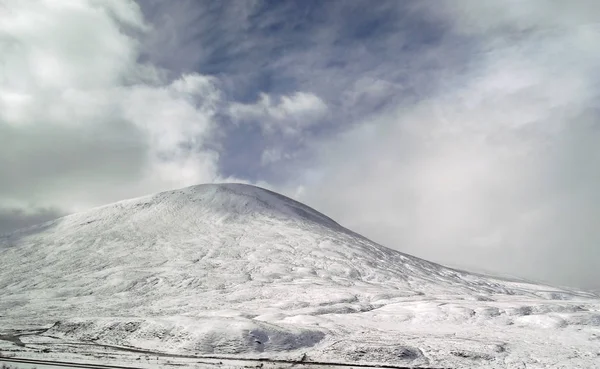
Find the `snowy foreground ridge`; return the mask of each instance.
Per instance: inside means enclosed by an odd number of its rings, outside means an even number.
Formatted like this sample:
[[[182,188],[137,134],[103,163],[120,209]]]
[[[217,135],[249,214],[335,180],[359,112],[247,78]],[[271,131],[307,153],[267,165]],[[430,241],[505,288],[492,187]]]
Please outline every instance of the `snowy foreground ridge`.
[[[104,206],[0,237],[0,353],[25,356],[46,346],[51,354],[79,344],[124,346],[155,352],[188,355],[215,355],[280,358],[309,361],[357,362],[430,367],[535,368],[600,368],[600,300],[597,295],[458,271],[383,247],[347,229],[309,207],[272,192],[248,185],[225,184],[195,186]],[[35,332],[15,338],[17,332]]]

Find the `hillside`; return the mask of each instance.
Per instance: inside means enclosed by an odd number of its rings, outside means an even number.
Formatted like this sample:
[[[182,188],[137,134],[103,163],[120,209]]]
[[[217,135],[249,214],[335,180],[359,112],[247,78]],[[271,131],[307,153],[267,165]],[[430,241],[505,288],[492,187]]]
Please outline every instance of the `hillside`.
[[[484,363],[486,367],[511,367],[521,365],[563,365],[588,367],[600,360],[600,300],[593,294],[473,274],[444,267],[379,245],[347,229],[317,211],[281,195],[249,185],[225,184],[195,186],[107,205],[0,237],[0,326],[6,332],[24,328],[51,328],[35,338],[35,345],[51,339],[125,346],[181,354],[217,354],[295,358],[304,355],[310,359],[417,365],[478,365]]]

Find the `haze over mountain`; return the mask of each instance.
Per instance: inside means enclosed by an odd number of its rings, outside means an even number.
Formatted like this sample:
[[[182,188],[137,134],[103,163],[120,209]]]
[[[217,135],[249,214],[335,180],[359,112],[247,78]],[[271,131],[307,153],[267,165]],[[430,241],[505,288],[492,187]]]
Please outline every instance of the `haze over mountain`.
[[[43,338],[117,345],[181,354],[225,354],[293,358],[306,354],[306,360],[357,361],[414,365],[484,365],[488,367],[518,367],[522,365],[565,365],[591,368],[599,362],[600,302],[594,294],[473,274],[452,269],[377,245],[303,204],[261,188],[239,184],[195,186],[111,204],[5,235],[0,240],[0,325],[5,331],[26,327],[51,328],[33,341],[39,345]]]

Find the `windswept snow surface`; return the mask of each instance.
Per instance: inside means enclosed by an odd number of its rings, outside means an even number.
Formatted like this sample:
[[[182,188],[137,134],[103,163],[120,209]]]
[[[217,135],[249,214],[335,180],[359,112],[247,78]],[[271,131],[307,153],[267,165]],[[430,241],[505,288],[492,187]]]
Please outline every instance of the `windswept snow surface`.
[[[35,340],[43,338],[124,346],[170,353],[195,355],[208,354],[297,359],[306,354],[305,360],[398,364],[411,366],[600,368],[600,300],[594,294],[484,276],[451,269],[380,246],[345,228],[315,210],[276,193],[248,185],[224,184],[195,186],[108,205],[0,237],[0,334],[24,327],[52,327]],[[15,343],[5,342],[0,350]]]

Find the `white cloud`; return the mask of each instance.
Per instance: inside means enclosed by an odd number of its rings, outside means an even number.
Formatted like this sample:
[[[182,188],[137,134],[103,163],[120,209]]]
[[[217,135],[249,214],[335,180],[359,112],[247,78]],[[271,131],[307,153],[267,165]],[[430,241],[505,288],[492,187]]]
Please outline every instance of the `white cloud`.
[[[261,165],[265,166],[285,160],[291,160],[295,158],[296,153],[292,152],[287,152],[282,148],[276,147],[274,148],[266,148],[263,152],[261,156]]]
[[[552,21],[544,17],[556,12],[546,9],[531,17],[519,14],[515,19],[502,13],[502,21],[489,28],[481,42],[486,46],[472,62],[464,78],[453,78],[444,90],[412,107],[399,106],[363,121],[344,134],[314,145],[316,156],[312,166],[306,170],[303,181],[291,183],[288,193],[296,192],[300,198],[350,227],[391,247],[444,263],[507,272],[569,284],[590,286],[596,279],[578,270],[594,270],[590,260],[599,260],[600,233],[589,226],[589,220],[600,216],[591,204],[598,200],[596,188],[600,185],[600,175],[593,159],[600,157],[600,148],[590,142],[600,140],[600,135],[592,113],[598,97],[595,67],[599,62],[600,31],[589,27],[577,27],[573,11],[569,11],[572,27],[561,27],[559,32],[546,32]],[[451,13],[461,33],[476,28],[470,22],[483,12],[474,6]],[[528,29],[515,40],[512,31]]]
[[[273,98],[266,94],[261,94],[259,100],[253,104],[248,104],[234,103],[230,108],[230,113],[236,121],[255,121],[259,123],[265,132],[271,134],[277,132],[292,136],[297,135],[311,126],[322,123],[328,112],[328,106],[317,96],[311,93],[297,92],[288,96],[281,96],[276,103]]]
[[[352,88],[346,91],[342,94],[341,109],[352,111],[351,110],[358,106],[373,108],[375,107],[387,98],[398,93],[400,86],[396,83],[395,83],[381,79],[369,77],[361,77],[354,82]]]
[[[258,125],[264,139],[260,161],[261,166],[269,166],[277,163],[294,159],[298,154],[298,149],[312,138],[311,129],[324,126],[330,111],[324,101],[314,94],[302,92],[297,92],[288,96],[284,95],[276,99],[264,93],[260,94],[259,100],[252,104],[231,103],[228,109],[229,115],[236,124],[254,124]]]
[[[38,0],[39,1],[3,1],[2,6],[0,28],[1,51],[3,65],[2,84],[3,89],[22,93],[34,91],[47,92],[70,89],[92,89],[109,87],[119,83],[136,67],[136,40],[121,32],[120,25],[124,23],[129,27],[139,30],[143,28],[142,19],[135,7],[123,8],[116,2],[108,2],[94,6],[90,1],[68,1],[62,2]],[[108,13],[116,15],[111,17]]]
[[[478,35],[484,32],[492,32],[497,36],[501,33],[509,33],[509,37],[517,36],[526,37],[533,32],[572,32],[576,28],[597,24],[600,11],[600,4],[593,0],[581,0],[574,4],[557,1],[533,0],[526,2],[515,0],[510,0],[502,2],[484,2],[476,0],[463,0],[463,1],[438,7],[432,7],[428,11],[446,13],[442,15],[446,20],[452,20],[454,27],[454,31]],[[520,36],[519,32],[527,32]]]
[[[163,81],[160,71],[151,65],[138,63],[139,41],[133,36],[143,34],[147,28],[134,1],[100,1],[84,0],[62,1],[39,0],[35,1],[0,1],[0,136],[0,171],[4,177],[0,186],[0,206],[13,209],[50,208],[71,211],[174,187],[218,180],[217,165],[218,155],[206,147],[208,137],[215,131],[214,116],[221,96],[214,79],[194,73],[180,76],[171,82]]]

